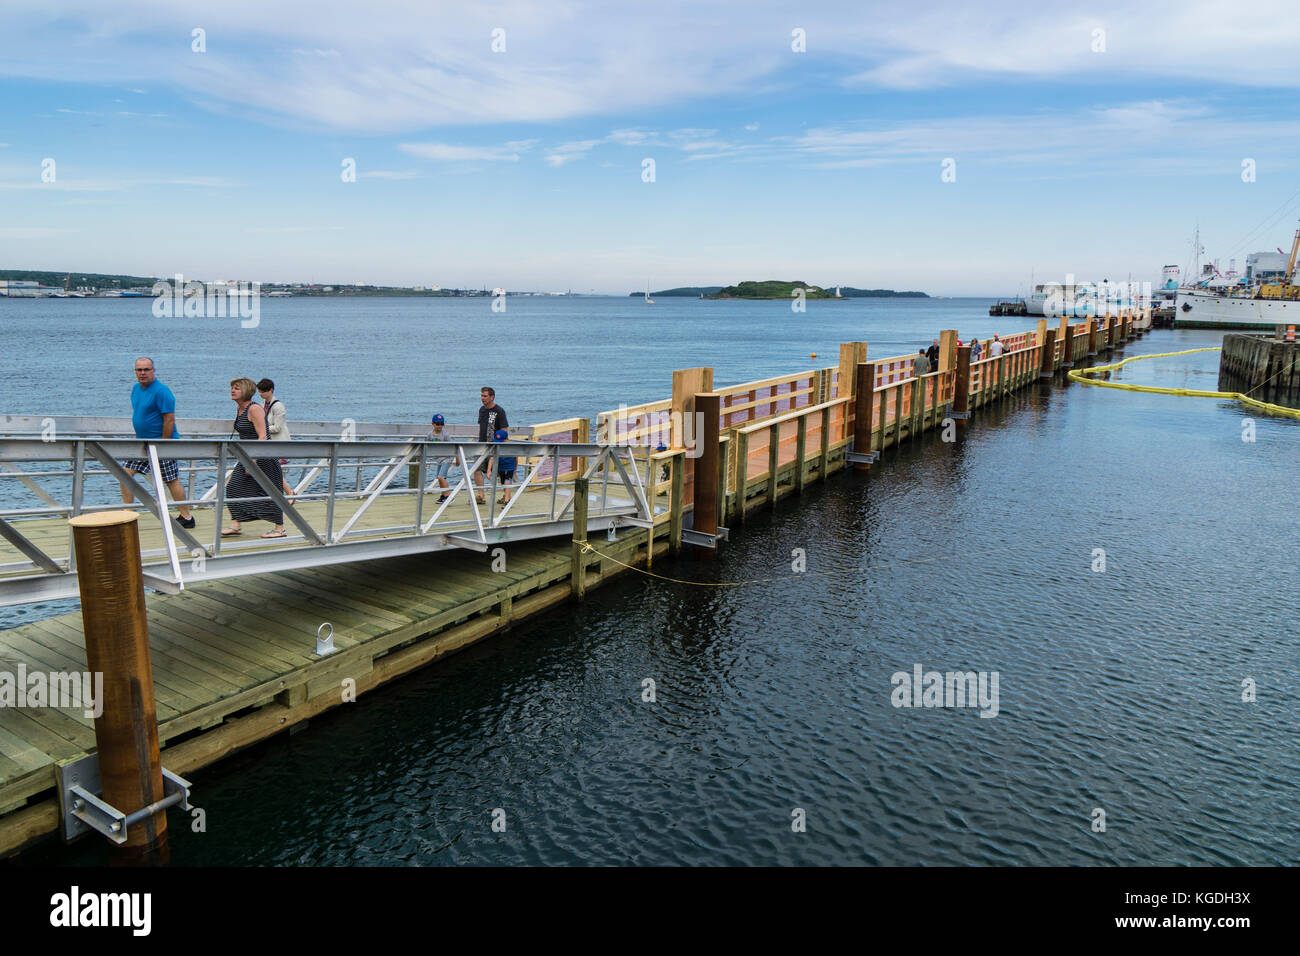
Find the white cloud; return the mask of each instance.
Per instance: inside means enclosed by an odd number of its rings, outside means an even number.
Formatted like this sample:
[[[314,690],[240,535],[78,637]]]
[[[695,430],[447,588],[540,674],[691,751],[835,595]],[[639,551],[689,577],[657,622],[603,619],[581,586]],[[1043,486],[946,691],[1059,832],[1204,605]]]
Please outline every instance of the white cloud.
[[[758,130],[760,125],[757,121],[752,123],[746,124],[744,128],[748,131],[753,132]]]
[[[365,171],[360,173],[360,178],[370,178],[388,180],[406,180],[419,178],[419,172],[412,170],[405,170],[401,171],[389,170],[375,170],[373,171]]]
[[[545,160],[551,167],[559,167],[571,161],[584,158],[590,150],[605,141],[598,139],[592,139],[565,143],[548,150]]]
[[[70,229],[47,227],[0,227],[0,240],[27,240],[53,238],[68,234],[78,233],[84,231],[79,229]]]
[[[740,15],[723,1],[669,2],[651,18],[638,9],[574,0],[548,6],[412,5],[406,0],[373,0],[362,14],[351,0],[317,0],[307,16],[299,4],[270,5],[258,0],[230,0],[203,10],[211,53],[178,55],[176,36],[187,38],[195,15],[185,6],[154,0],[119,0],[108,15],[96,0],[48,0],[9,12],[0,42],[0,75],[65,81],[72,74],[89,83],[119,82],[137,94],[160,83],[214,105],[331,128],[370,131],[414,131],[434,125],[548,121],[605,115],[723,96],[758,95],[808,81],[802,64],[817,63],[819,83],[839,77],[851,88],[929,88],[999,76],[1057,78],[1072,85],[1150,77],[1247,86],[1300,87],[1294,52],[1300,45],[1300,20],[1283,0],[1256,0],[1247,11],[1211,3],[1164,0],[1138,5],[1114,0],[1070,0],[1052,5],[1023,0],[955,7],[950,3],[917,3],[899,17],[844,0],[833,0],[800,17],[810,42],[806,56],[790,54],[788,4],[756,0]],[[492,55],[490,31],[505,22],[509,29],[509,53]],[[1092,30],[1106,29],[1106,53],[1092,53]],[[216,43],[222,35],[239,37],[236,45]]]
[[[423,143],[403,143],[398,146],[402,151],[421,158],[442,161],[519,161],[520,153],[531,149],[538,140],[526,140],[507,143],[503,146],[457,146],[449,144],[433,142]]]

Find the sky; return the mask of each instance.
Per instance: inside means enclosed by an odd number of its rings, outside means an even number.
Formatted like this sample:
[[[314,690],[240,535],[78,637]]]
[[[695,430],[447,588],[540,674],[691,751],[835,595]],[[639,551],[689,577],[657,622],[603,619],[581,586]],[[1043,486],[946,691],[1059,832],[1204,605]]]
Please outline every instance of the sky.
[[[606,292],[777,279],[955,295],[1015,296],[1035,281],[1157,279],[1162,264],[1189,264],[1198,226],[1206,258],[1243,265],[1246,252],[1288,248],[1300,217],[1300,15],[1283,2],[870,4],[487,2],[470,5],[395,0],[187,3],[153,0],[2,2],[0,17],[0,268],[85,271],[199,278]]]

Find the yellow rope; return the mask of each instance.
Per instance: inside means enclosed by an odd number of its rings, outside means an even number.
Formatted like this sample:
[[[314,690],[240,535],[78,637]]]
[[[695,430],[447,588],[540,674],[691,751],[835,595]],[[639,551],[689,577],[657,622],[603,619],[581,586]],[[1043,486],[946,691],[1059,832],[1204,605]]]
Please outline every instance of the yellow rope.
[[[1235,400],[1263,413],[1300,418],[1300,410],[1255,400],[1244,393],[1156,387],[1094,380],[1091,376],[1117,369],[1131,362],[1148,359],[1179,356],[1207,351],[1219,351],[1219,347],[1205,347],[1175,352],[1133,356],[1116,363],[1068,372],[1069,379],[1086,385],[1142,392],[1195,397],[1204,397]]]
[[[583,542],[581,549],[584,553],[589,552],[623,567],[666,582],[703,587],[738,587],[751,585],[776,583],[790,578],[773,578],[744,581],[710,582],[695,581],[670,577],[663,575],[628,564],[591,546],[589,542]],[[864,571],[885,569],[907,565],[945,561],[953,559],[951,554],[937,557],[905,560],[888,564],[876,565],[840,570],[812,572],[791,572],[805,576],[821,576],[860,573]],[[995,548],[982,551],[966,552],[967,557],[1005,551],[1006,548]]]

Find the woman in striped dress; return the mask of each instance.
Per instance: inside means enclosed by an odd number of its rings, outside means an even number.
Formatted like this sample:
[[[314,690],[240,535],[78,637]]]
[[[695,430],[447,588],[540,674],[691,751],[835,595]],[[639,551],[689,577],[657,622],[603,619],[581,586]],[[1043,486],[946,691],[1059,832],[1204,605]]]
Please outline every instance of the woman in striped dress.
[[[240,463],[232,472],[224,492],[232,518],[230,525],[221,532],[224,537],[242,535],[241,521],[263,520],[273,522],[274,530],[261,534],[262,538],[278,538],[286,536],[281,508],[272,501],[231,501],[240,498],[266,498],[266,492]],[[265,414],[262,407],[251,401],[256,388],[255,383],[249,378],[237,378],[230,382],[230,396],[237,406],[237,415],[233,429],[243,441],[267,440]],[[283,477],[277,458],[256,458],[256,464],[274,488],[281,489]]]

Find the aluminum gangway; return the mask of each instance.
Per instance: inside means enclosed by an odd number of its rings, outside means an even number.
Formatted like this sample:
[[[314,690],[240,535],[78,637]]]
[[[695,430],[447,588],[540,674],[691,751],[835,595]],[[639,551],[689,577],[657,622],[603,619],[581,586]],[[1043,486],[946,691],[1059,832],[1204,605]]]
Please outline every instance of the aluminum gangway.
[[[654,495],[656,458],[650,448],[627,445],[529,440],[532,429],[514,429],[510,442],[480,443],[472,426],[448,426],[445,441],[431,441],[427,425],[294,421],[295,440],[248,442],[232,438],[230,420],[178,419],[182,439],[143,441],[133,435],[130,419],[0,415],[0,606],[77,597],[76,560],[66,519],[77,514],[130,508],[140,512],[141,555],[147,587],[172,594],[200,581],[452,549],[487,550],[509,542],[573,534],[574,479],[588,479],[587,531],[649,526],[668,509],[666,498]],[[248,521],[244,536],[222,538],[221,529],[228,524],[226,485],[237,464],[256,480],[263,495],[232,500],[275,503],[284,513],[285,538],[258,538],[266,524]],[[175,459],[186,499],[174,502],[163,483],[159,460]],[[261,471],[254,458],[282,458],[292,500]],[[516,457],[518,466],[506,505],[494,465],[500,457]],[[493,465],[480,504],[468,478],[485,463]],[[131,475],[120,464],[129,458],[151,461],[150,475]],[[178,504],[188,505],[199,523],[188,531],[176,519]],[[433,475],[444,459],[453,464],[445,493]],[[135,504],[122,504],[123,485],[133,493]]]

